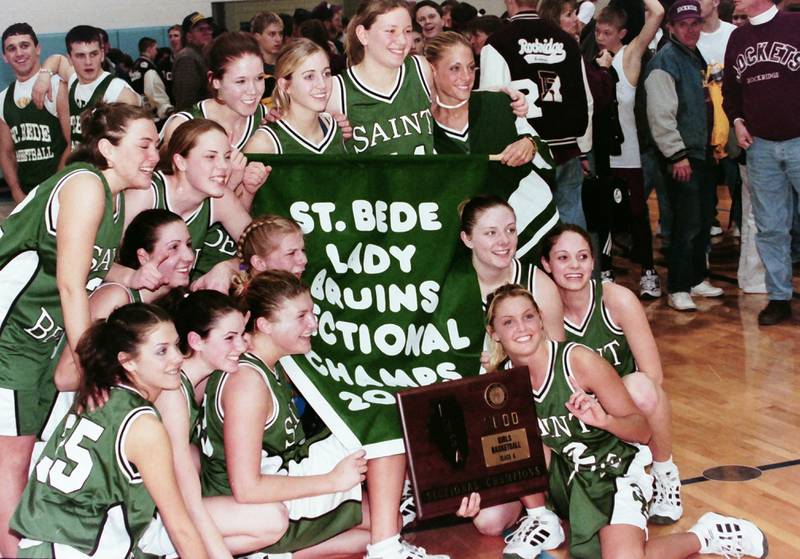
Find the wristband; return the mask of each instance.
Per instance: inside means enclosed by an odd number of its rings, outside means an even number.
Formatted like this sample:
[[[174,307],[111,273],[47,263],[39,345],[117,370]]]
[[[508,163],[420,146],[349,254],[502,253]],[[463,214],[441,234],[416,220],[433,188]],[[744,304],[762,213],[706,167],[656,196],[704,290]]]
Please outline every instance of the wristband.
[[[56,74],[54,72],[46,68],[41,68],[39,71],[40,75],[42,73],[49,74],[50,77],[52,77]]]

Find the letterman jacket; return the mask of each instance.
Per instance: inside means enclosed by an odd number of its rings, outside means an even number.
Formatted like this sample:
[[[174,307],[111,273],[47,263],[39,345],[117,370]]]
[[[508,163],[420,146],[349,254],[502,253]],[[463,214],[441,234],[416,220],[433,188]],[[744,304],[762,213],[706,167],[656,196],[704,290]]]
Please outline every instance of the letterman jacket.
[[[567,33],[540,19],[534,11],[524,11],[513,16],[507,24],[490,37],[481,53],[480,89],[495,89],[507,86],[527,93],[529,106],[528,120],[537,132],[550,146],[558,165],[592,149],[591,123],[593,101],[577,41]]]

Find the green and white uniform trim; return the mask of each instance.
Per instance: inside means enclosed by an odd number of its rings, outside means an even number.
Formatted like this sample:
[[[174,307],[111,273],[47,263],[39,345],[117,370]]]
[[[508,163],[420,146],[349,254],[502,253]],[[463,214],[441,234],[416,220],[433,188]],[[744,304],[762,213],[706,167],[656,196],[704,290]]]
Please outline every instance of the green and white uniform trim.
[[[40,109],[32,102],[21,108],[16,104],[15,93],[18,83],[14,81],[7,88],[2,106],[2,119],[9,127],[16,157],[18,181],[24,193],[28,193],[38,184],[56,173],[60,159],[66,147],[66,143],[59,119],[46,108]]]
[[[549,354],[547,374],[540,386],[532,388],[542,442],[552,450],[549,472],[549,499],[557,514],[570,521],[570,556],[577,558],[600,558],[599,530],[610,523],[628,524],[646,529],[648,504],[652,491],[652,480],[643,469],[652,460],[648,449],[623,442],[611,433],[585,424],[567,411],[565,404],[578,388],[570,371],[570,354],[579,344],[547,341]]]
[[[20,555],[26,557],[77,557],[76,552],[100,558],[126,558],[153,517],[155,506],[136,468],[125,453],[125,440],[136,420],[146,415],[159,416],[153,405],[132,387],[119,385],[111,389],[109,400],[100,408],[79,415],[72,413],[65,417],[54,436],[47,444],[11,521],[13,528],[25,537],[20,544]]]
[[[112,74],[106,73],[106,77],[101,77],[87,102],[83,102],[77,99],[76,95],[77,87],[81,84],[75,76],[68,90],[68,97],[70,116],[71,140],[73,149],[77,148],[83,141],[80,121],[82,113],[98,104],[104,97],[107,90],[115,78]]]
[[[240,367],[250,368],[258,373],[268,388],[273,407],[272,415],[265,421],[261,457],[261,473],[265,475],[308,476],[329,473],[349,452],[326,428],[312,438],[306,438],[292,399],[292,388],[281,366],[277,364],[274,371],[253,354],[247,353],[240,357]],[[312,546],[359,524],[362,520],[360,484],[347,491],[296,499],[284,502],[289,512],[290,526],[280,541],[262,551],[269,553],[285,553]],[[222,407],[222,396],[229,373],[214,372],[206,385],[201,446],[201,481],[204,496],[231,495],[224,450],[224,411]]]
[[[510,106],[510,98],[503,92],[473,91],[469,101],[468,124],[461,130],[449,128],[434,120],[434,144],[437,154],[462,154],[485,155],[499,154],[510,144],[524,137],[530,138],[536,144],[536,153],[531,163],[518,167],[513,167],[497,164],[492,175],[490,185],[498,185],[498,190],[509,191],[505,184],[517,184],[517,188],[508,196],[508,202],[514,209],[517,218],[518,238],[517,256],[528,262],[537,263],[540,256],[542,239],[560,220],[550,185],[555,185],[555,162],[547,144],[541,140],[526,119],[516,117]]]
[[[580,323],[576,324],[565,317],[564,322],[567,341],[577,342],[593,349],[612,365],[621,377],[631,374],[637,370],[633,354],[623,330],[614,322],[608,309],[603,302],[603,282],[593,279],[590,284],[589,295],[589,303],[584,317]]]
[[[261,126],[256,130],[255,134],[263,134],[269,138],[275,147],[276,153],[281,154],[345,154],[346,150],[341,131],[336,122],[329,113],[320,113],[319,122],[324,135],[320,142],[315,142],[305,137],[284,119]]]
[[[411,154],[433,154],[433,119],[431,113],[431,91],[424,74],[422,60],[416,55],[407,57],[398,71],[394,86],[387,95],[376,91],[362,81],[352,67],[334,78],[334,87],[338,90],[343,110],[353,128],[352,146],[356,153],[412,155]]]
[[[37,186],[14,210],[0,227],[0,435],[16,436],[38,433],[51,401],[40,402],[39,392],[45,383],[51,357],[63,332],[64,324],[60,299],[56,282],[56,231],[59,214],[59,193],[70,180],[85,173],[98,178],[102,183],[105,194],[104,212],[94,240],[93,254],[86,287],[91,292],[101,283],[114,261],[121,236],[124,219],[124,198],[119,194],[113,197],[103,174],[94,166],[84,163],[74,163]]]
[[[209,223],[201,250],[196,260],[191,280],[197,279],[219,263],[232,258],[236,255],[236,247],[237,243],[225,230],[219,222]],[[255,113],[247,118],[243,131],[233,147],[241,151],[257,129],[266,114],[266,109],[263,105],[259,105]],[[177,113],[169,118],[181,117],[187,120],[198,118],[208,118],[208,104],[214,100],[202,100],[188,110]],[[192,235],[194,248],[194,235]]]

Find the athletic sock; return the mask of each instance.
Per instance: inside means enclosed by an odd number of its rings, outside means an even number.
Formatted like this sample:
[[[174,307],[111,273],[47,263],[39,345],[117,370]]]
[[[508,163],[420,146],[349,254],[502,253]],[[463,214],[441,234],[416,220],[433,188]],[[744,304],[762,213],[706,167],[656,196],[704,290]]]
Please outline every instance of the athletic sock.
[[[675,466],[672,460],[672,455],[665,461],[660,462],[654,460],[652,464],[652,473],[656,475],[665,475],[669,472],[674,470]]]
[[[526,506],[526,511],[528,516],[535,517],[539,516],[540,514],[547,511],[547,509],[544,505],[539,507],[531,508],[527,508]]]
[[[397,534],[374,544],[367,544],[367,555],[382,556],[387,553],[397,550],[401,546],[400,534]]]

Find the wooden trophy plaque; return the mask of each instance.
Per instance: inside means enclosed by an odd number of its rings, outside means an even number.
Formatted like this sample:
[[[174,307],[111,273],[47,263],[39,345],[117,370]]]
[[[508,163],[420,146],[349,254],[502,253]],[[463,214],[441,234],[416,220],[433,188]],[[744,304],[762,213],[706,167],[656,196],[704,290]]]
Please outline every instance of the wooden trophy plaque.
[[[547,473],[527,366],[408,390],[398,394],[398,404],[403,428],[409,473],[417,506],[417,517],[421,520],[455,513],[463,497],[473,492],[480,493],[482,507],[513,501],[524,495],[545,491],[547,484]]]

